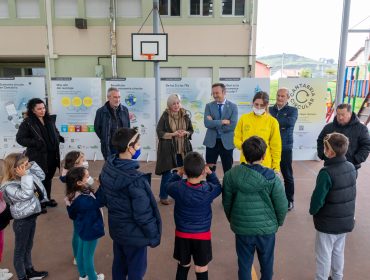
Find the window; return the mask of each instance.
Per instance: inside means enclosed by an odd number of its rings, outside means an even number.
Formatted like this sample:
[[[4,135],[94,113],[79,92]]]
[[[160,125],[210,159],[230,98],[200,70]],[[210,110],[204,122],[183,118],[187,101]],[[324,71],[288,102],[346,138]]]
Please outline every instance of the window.
[[[179,67],[161,67],[160,70],[160,77],[163,78],[181,78],[181,68]]]
[[[0,18],[7,18],[9,17],[8,6],[8,0],[0,0]]]
[[[55,16],[58,18],[74,18],[78,17],[78,5],[77,0],[55,0],[54,4]]]
[[[86,17],[91,18],[109,18],[110,12],[110,0],[87,0],[85,1],[86,13]]]
[[[160,15],[175,16],[180,16],[180,0],[159,0],[159,11]]]
[[[142,15],[142,11],[141,2],[143,1],[133,0],[118,0],[117,3],[117,16],[120,17],[132,17],[130,18],[141,17]]]
[[[195,67],[189,67],[187,72],[187,76],[196,78],[200,77],[205,78],[203,77],[212,78],[212,68],[208,67],[207,68]]]
[[[222,0],[222,15],[239,16],[244,16],[245,2],[245,0]]]
[[[16,0],[16,10],[17,18],[40,18],[40,11],[39,4],[39,0]]]
[[[190,15],[207,16],[211,16],[213,13],[213,5],[212,0],[191,0],[190,5]]]
[[[222,78],[240,78],[244,77],[244,68],[242,67],[225,67],[219,69],[219,77]]]

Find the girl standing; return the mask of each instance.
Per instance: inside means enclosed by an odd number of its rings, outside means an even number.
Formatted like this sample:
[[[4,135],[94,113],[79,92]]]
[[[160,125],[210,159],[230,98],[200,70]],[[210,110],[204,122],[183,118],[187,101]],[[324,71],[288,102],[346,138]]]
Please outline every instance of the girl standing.
[[[10,206],[11,215],[14,219],[13,228],[15,234],[14,263],[15,270],[19,280],[34,279],[41,279],[47,276],[49,272],[43,271],[35,271],[32,262],[31,256],[36,225],[36,221],[37,217],[41,211],[41,206],[39,198],[43,197],[47,197],[45,189],[41,181],[45,179],[45,174],[38,165],[34,162],[29,163],[28,158],[22,153],[11,153],[4,160],[3,175],[1,189],[4,195],[4,198]]]
[[[93,280],[104,280],[104,274],[96,274],[94,266],[94,254],[97,244],[97,240],[104,235],[104,225],[100,205],[96,199],[89,181],[91,178],[87,169],[83,167],[74,167],[69,170],[66,176],[66,183],[67,187],[65,200],[69,216],[74,222],[74,229],[79,238],[77,254],[77,264],[80,276],[80,280],[86,279]]]

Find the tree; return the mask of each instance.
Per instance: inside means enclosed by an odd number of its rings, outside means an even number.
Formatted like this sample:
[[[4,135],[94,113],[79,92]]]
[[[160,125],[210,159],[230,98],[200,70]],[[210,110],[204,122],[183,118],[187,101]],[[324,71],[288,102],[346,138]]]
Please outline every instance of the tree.
[[[325,73],[329,76],[333,76],[337,74],[337,73],[336,69],[332,68],[327,68],[326,70],[325,68]]]
[[[301,69],[301,71],[300,76],[306,78],[311,78],[312,76],[312,70],[307,68],[303,69]]]

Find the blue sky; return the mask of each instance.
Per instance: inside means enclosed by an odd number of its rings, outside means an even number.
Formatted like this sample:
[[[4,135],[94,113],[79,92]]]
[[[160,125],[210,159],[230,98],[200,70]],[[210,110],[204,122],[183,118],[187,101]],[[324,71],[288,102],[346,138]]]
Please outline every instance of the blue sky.
[[[322,57],[338,60],[342,16],[343,0],[258,0],[257,33],[257,56],[260,56],[283,53],[293,53],[315,59]],[[364,22],[354,28],[359,29],[370,29],[370,0],[352,0],[350,14],[349,28],[351,28],[362,20],[367,18]],[[364,46],[364,41],[370,34],[349,33],[348,37],[347,54],[347,61],[360,47]]]

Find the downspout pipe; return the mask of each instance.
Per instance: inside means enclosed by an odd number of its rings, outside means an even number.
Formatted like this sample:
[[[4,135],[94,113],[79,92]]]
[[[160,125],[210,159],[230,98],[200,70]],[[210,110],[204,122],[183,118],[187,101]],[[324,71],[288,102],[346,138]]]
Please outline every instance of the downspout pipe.
[[[117,49],[116,28],[116,9],[117,5],[116,0],[110,0],[110,36],[111,56],[112,76],[113,78],[117,78]]]
[[[255,70],[256,46],[256,42],[257,22],[257,16],[258,0],[252,0],[251,3],[252,6],[250,10],[251,10],[250,19],[250,35],[249,39],[248,60],[248,77],[254,77],[255,75]]]

